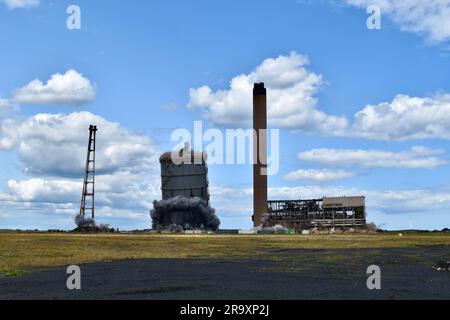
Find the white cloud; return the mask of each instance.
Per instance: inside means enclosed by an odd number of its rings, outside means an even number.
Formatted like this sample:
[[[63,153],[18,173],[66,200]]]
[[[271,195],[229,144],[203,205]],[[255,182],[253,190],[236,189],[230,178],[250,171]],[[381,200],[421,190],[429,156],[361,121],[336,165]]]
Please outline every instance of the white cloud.
[[[73,217],[78,213],[82,189],[82,179],[86,154],[89,124],[98,125],[97,146],[96,205],[99,222],[118,222],[122,225],[133,225],[134,221],[141,227],[150,227],[149,211],[152,207],[152,200],[161,199],[159,167],[159,149],[149,137],[134,133],[117,123],[110,122],[103,118],[87,112],[67,114],[41,114],[22,120],[5,120],[0,129],[0,147],[17,148],[21,166],[26,174],[32,177],[22,180],[12,179],[8,182],[7,189],[0,192],[1,211],[9,208],[15,212],[27,212],[31,215],[40,215],[52,220],[48,225],[54,228],[60,226],[69,228],[73,227]],[[66,221],[57,220],[58,216]],[[23,222],[27,227],[32,224]]]
[[[58,203],[7,201],[1,200],[0,211],[0,229],[12,229],[33,230],[37,228],[40,230],[59,229],[71,230],[75,227],[74,220],[75,214],[79,212],[79,201],[75,204],[71,203]],[[105,223],[110,225],[115,228],[119,227],[123,230],[148,229],[151,225],[149,217],[148,210],[111,207],[106,206],[98,207],[96,209],[96,215],[98,218],[98,223]]]
[[[9,194],[5,199],[12,201],[31,202],[63,203],[68,203],[74,200],[74,195],[81,195],[82,181],[59,180],[31,179],[22,181],[8,180],[8,186]]]
[[[190,90],[190,101],[188,107],[193,110],[198,109],[204,112],[206,118],[216,125],[237,127],[250,126],[252,115],[252,91],[254,82],[265,82],[268,89],[268,117],[271,127],[286,128],[292,130],[320,134],[324,136],[332,136],[392,141],[398,141],[420,139],[450,139],[450,94],[440,94],[430,97],[411,97],[407,95],[398,95],[390,102],[385,102],[374,105],[368,105],[355,114],[353,122],[343,115],[339,117],[327,114],[317,108],[317,100],[316,95],[323,84],[322,76],[309,71],[304,67],[309,63],[307,57],[294,52],[287,56],[281,56],[275,59],[267,59],[251,73],[237,76],[232,79],[229,89],[213,91],[209,86],[204,86]]]
[[[99,130],[97,134],[97,173],[102,174],[108,174],[120,171],[140,172],[154,168],[154,164],[158,158],[158,149],[154,142],[145,135],[133,133],[119,124],[110,122],[103,118],[88,112],[80,112],[67,115],[61,114],[39,114],[20,121],[10,119],[3,121],[0,127],[0,148],[7,149],[17,147],[19,155],[25,173],[52,176],[79,176],[83,171],[86,154],[89,125],[93,124],[98,126]]]
[[[337,149],[316,149],[298,154],[299,160],[329,165],[354,167],[355,166],[360,166],[368,168],[384,168],[419,169],[432,169],[449,164],[448,160],[436,156],[447,152],[444,150],[435,150],[424,147],[413,147],[411,150],[398,152],[379,150]]]
[[[9,114],[10,112],[17,111],[19,108],[16,104],[12,103],[9,101],[0,97],[0,117],[2,117],[5,115]]]
[[[210,186],[211,204],[216,210],[218,214],[243,213],[248,214],[253,211],[253,204],[252,200],[253,190],[248,188],[241,188],[229,187],[216,184],[211,184]]]
[[[98,175],[96,178],[96,205],[98,208],[109,207],[119,209],[136,209],[138,212],[143,210],[148,211],[152,206],[153,200],[161,198],[159,177],[146,173],[136,174],[132,174],[128,172],[119,172],[111,175]],[[35,203],[50,204],[69,204],[73,207],[79,209],[79,202],[81,198],[82,188],[82,179],[49,178],[35,178],[24,180],[8,180],[8,188],[6,192],[0,192],[0,201],[19,202],[31,204]],[[114,210],[110,213],[114,216]]]
[[[311,169],[309,170],[299,170],[292,172],[285,176],[285,180],[292,181],[310,181],[320,183],[335,181],[347,179],[355,177],[356,175],[355,173],[343,170],[331,170],[325,169],[319,170]]]
[[[375,105],[369,105],[356,114],[353,126],[347,130],[343,135],[353,137],[381,140],[401,140],[424,139],[450,139],[450,94],[443,94],[433,97],[428,97],[422,98],[403,95],[399,95],[394,98],[392,102],[386,102]]]
[[[214,92],[209,86],[204,86],[190,90],[190,97],[189,108],[202,110],[208,120],[217,125],[240,126],[249,126],[252,116],[252,96],[253,84],[257,82],[265,82],[268,89],[268,113],[270,125],[276,127],[281,127],[295,130],[328,132],[332,130],[339,130],[347,126],[347,120],[342,117],[330,116],[317,109],[317,100],[315,96],[323,85],[323,77],[306,69],[310,59],[293,51],[290,55],[266,60],[253,71],[248,74],[238,75],[232,79],[228,90],[219,90]]]
[[[21,181],[12,180],[8,181],[8,189],[0,192],[0,213],[3,211],[11,214],[9,218],[1,220],[0,228],[23,228],[34,229],[37,225],[41,228],[61,228],[70,229],[74,228],[74,217],[79,211],[82,187],[82,179],[69,179],[35,178]],[[126,172],[120,172],[110,175],[98,175],[96,181],[96,215],[98,223],[111,223],[115,227],[121,226],[128,229],[145,228],[150,228],[151,224],[149,211],[152,207],[152,201],[160,198],[160,178],[145,173],[133,174]]]
[[[0,96],[0,109],[6,108],[9,107],[9,101],[5,99],[2,99]]]
[[[82,105],[95,100],[96,94],[95,89],[91,82],[81,74],[74,70],[69,70],[64,74],[55,74],[44,84],[40,79],[35,79],[25,86],[16,90],[13,97],[14,102],[22,104],[50,104],[73,105]]]
[[[431,43],[440,43],[450,41],[450,1],[448,0],[384,0],[344,0],[347,4],[361,8],[365,10],[371,5],[376,5],[380,7],[382,14],[387,16],[404,31],[416,33],[423,36]]]
[[[39,5],[40,4],[40,0],[1,0],[1,2],[5,3],[8,8],[11,9],[22,8],[35,7]]]

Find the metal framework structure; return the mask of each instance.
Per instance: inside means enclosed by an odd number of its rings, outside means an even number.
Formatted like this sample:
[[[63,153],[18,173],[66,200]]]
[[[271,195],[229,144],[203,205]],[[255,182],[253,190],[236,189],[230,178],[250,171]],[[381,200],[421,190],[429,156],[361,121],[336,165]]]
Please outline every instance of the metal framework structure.
[[[336,205],[323,204],[325,199],[302,200],[294,201],[268,201],[268,213],[264,219],[264,227],[272,227],[276,225],[281,225],[295,230],[299,230],[317,228],[356,228],[354,229],[366,228],[366,218],[365,203],[361,203],[349,205],[344,202],[340,204]]]
[[[80,216],[84,219],[86,215],[86,212],[90,212],[92,219],[95,219],[95,160],[96,140],[97,126],[91,125],[89,128],[89,137],[85,170],[83,189],[80,210]]]

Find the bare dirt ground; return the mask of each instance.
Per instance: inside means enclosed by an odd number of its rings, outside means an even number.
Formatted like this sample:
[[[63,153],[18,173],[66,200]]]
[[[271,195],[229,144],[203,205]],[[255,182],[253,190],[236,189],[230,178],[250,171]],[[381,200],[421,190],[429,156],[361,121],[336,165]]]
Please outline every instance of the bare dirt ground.
[[[443,245],[428,247],[364,249],[266,249],[264,257],[247,259],[143,259],[102,262],[80,265],[82,272],[82,291],[69,291],[66,286],[67,275],[65,267],[56,267],[30,273],[22,277],[0,279],[0,300],[43,299],[143,299],[160,300],[164,299],[187,300],[229,300],[256,299],[254,300],[342,299],[450,299],[450,271],[438,271],[433,268],[441,262],[450,260],[450,246]],[[382,271],[382,291],[369,291],[366,285],[367,277],[366,273],[368,265],[379,265]]]

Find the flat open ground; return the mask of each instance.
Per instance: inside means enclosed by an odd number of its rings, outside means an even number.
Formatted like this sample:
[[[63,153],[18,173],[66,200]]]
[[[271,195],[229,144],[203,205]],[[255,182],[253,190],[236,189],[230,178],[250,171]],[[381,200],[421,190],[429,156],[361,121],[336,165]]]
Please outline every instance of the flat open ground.
[[[398,234],[309,236],[234,236],[108,235],[39,234],[0,233],[0,299],[334,299],[450,299],[450,271],[440,272],[432,268],[441,262],[450,261],[450,233],[406,234],[400,238]],[[66,267],[73,264],[81,265],[83,291],[73,292],[66,289]],[[376,264],[382,268],[382,291],[369,291],[366,286],[367,266]]]

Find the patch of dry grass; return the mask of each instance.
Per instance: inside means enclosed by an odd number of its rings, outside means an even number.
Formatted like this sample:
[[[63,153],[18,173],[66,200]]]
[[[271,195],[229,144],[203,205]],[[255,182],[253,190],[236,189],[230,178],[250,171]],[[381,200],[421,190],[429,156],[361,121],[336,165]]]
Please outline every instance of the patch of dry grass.
[[[424,234],[408,234],[401,238],[396,234],[378,234],[374,235],[360,234],[351,235],[269,236],[252,236],[206,235],[197,236],[181,235],[113,235],[42,234],[0,233],[0,275],[19,275],[24,272],[45,267],[58,266],[105,261],[146,258],[151,259],[163,258],[188,259],[200,258],[209,259],[244,259],[261,257],[269,260],[273,251],[292,249],[333,249],[356,248],[399,248],[421,246],[436,246],[441,245],[450,246],[450,235],[442,233]]]

